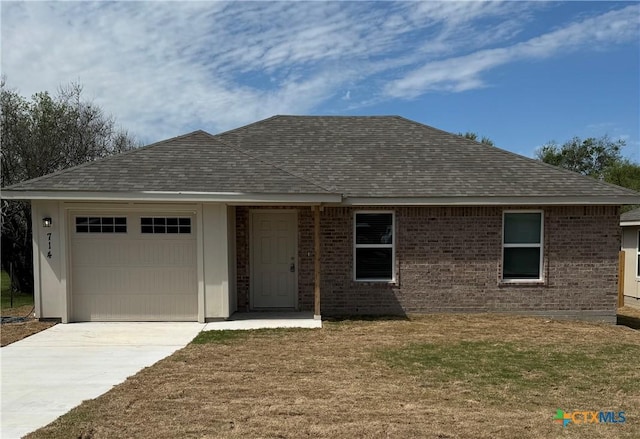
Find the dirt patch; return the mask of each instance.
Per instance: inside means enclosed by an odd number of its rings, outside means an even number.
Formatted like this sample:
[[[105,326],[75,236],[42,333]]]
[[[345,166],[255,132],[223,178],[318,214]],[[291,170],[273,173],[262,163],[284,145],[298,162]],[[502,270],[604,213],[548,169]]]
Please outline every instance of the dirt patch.
[[[20,320],[14,321],[0,324],[0,345],[5,346],[25,338],[53,326],[56,323],[50,322],[40,322],[33,318],[33,307],[29,305],[12,308],[6,308],[2,310],[2,317],[13,317]]]
[[[529,438],[552,437],[585,438],[640,438],[640,374],[636,357],[640,344],[637,332],[611,325],[490,315],[446,315],[442,314],[401,321],[352,321],[326,322],[322,330],[274,330],[252,331],[238,338],[216,337],[202,344],[192,344],[144,370],[95,400],[87,401],[48,426],[33,433],[28,438],[91,437],[95,439],[127,437],[150,438],[249,438],[332,438],[336,437],[381,438]],[[489,367],[481,368],[488,378],[443,371],[423,359],[419,368],[396,366],[383,355],[420,345],[433,346],[440,356],[452,351],[460,360],[448,359],[448,366],[465,359],[460,346],[480,347],[495,357],[503,350],[518,360],[518,378],[531,381],[526,387],[504,374],[495,381]],[[570,425],[565,428],[552,421],[557,409],[626,411],[627,423],[612,425]],[[589,361],[558,362],[559,352]],[[564,379],[539,379],[540,374],[556,373]],[[523,356],[534,354],[535,361],[529,365]],[[468,373],[473,375],[473,365],[467,361]],[[475,353],[477,361],[483,361],[483,355]]]

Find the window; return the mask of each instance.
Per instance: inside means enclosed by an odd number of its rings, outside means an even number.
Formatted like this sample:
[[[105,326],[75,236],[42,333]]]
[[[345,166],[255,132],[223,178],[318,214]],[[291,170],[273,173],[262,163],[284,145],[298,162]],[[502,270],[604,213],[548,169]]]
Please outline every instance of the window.
[[[520,280],[542,280],[543,234],[543,222],[542,211],[527,211],[525,212],[504,212],[503,244],[503,280],[507,281]]]
[[[141,217],[141,233],[146,234],[191,234],[191,218],[185,217]]]
[[[394,277],[394,217],[393,212],[356,212],[354,224],[354,274],[355,280],[364,281],[392,281]]]
[[[127,233],[127,217],[76,217],[75,219],[76,233]]]
[[[637,257],[637,277],[640,277],[640,229],[638,232],[638,238]]]

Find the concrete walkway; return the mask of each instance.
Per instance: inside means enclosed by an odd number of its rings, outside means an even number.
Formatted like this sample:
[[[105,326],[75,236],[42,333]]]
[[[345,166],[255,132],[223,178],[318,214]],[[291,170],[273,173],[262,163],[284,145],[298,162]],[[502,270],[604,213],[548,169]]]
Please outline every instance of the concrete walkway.
[[[163,323],[87,323],[59,324],[25,339],[0,349],[1,385],[1,423],[0,438],[5,439],[18,438],[48,424],[85,400],[94,398],[106,392],[143,368],[149,366],[166,357],[187,344],[206,326],[198,323]]]
[[[96,398],[139,371],[170,355],[187,344],[202,330],[239,330],[269,328],[321,328],[321,320],[314,320],[312,313],[237,313],[230,320],[203,324],[187,322],[131,323],[83,323],[59,324],[39,333],[0,349],[0,365],[1,375],[0,386],[1,408],[0,439],[19,438],[51,422],[86,400]]]
[[[215,330],[243,330],[273,328],[322,328],[322,321],[319,319],[314,319],[313,313],[309,312],[250,312],[234,313],[229,320],[216,322],[211,322],[206,324],[204,331]]]

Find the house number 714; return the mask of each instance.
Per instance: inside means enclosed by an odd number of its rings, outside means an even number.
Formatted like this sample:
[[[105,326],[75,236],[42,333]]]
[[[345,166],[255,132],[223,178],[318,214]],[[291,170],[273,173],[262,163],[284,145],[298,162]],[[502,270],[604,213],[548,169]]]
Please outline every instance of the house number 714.
[[[47,258],[51,259],[52,258],[51,247],[51,238],[52,234],[50,231],[48,234],[47,232],[48,242],[48,247]]]

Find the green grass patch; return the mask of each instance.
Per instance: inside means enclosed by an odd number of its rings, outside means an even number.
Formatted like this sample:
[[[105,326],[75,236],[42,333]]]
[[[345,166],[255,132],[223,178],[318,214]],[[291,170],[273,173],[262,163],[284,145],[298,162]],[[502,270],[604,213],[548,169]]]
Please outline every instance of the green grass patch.
[[[191,343],[198,344],[205,344],[214,343],[227,344],[239,339],[273,337],[278,337],[285,341],[287,340],[287,337],[301,332],[314,331],[314,329],[300,328],[262,328],[264,329],[242,330],[215,330],[201,331],[194,339]]]
[[[201,331],[192,341],[193,344],[209,344],[214,343],[223,344],[227,344],[235,340],[246,337],[246,331],[228,330],[211,330],[207,331]]]
[[[0,275],[0,305],[1,309],[7,309],[11,308],[11,280],[7,272],[1,270]],[[33,306],[33,296],[29,294],[23,294],[18,292],[14,292],[13,303],[13,308],[29,305]]]
[[[511,394],[521,391],[536,391],[545,392],[552,388],[565,387],[577,392],[588,392],[594,383],[603,386],[624,387],[627,392],[639,391],[640,383],[618,383],[624,373],[624,367],[640,357],[640,346],[627,344],[582,346],[523,346],[513,343],[490,341],[462,341],[457,343],[437,344],[411,344],[402,348],[380,351],[380,355],[389,365],[420,376],[426,386],[437,386],[445,383],[458,382],[471,387],[489,399],[495,399],[503,389],[509,388]]]

